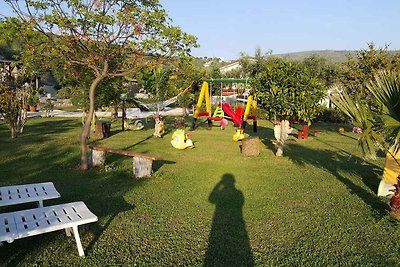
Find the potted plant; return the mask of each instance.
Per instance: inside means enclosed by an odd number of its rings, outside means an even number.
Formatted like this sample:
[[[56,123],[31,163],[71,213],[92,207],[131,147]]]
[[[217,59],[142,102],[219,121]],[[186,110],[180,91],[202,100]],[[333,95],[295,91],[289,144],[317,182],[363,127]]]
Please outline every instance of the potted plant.
[[[29,105],[29,111],[33,112],[37,111],[37,105],[39,101],[39,100],[38,96],[34,95],[30,95],[29,97],[28,95],[27,101],[27,105]]]

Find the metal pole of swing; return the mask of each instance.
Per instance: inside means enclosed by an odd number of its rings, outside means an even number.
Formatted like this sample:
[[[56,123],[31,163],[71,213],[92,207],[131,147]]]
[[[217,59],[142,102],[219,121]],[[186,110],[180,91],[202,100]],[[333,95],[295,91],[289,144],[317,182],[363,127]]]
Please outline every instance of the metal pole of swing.
[[[125,129],[125,127],[124,123],[125,125],[126,113],[125,105],[125,101],[123,98],[122,103],[122,131],[126,130]]]
[[[210,114],[208,114],[208,118],[207,121],[209,129],[212,129],[212,122],[210,118],[211,117],[211,113],[212,99],[212,87],[213,81],[211,81],[209,89],[210,89],[209,96],[210,101],[209,106],[210,104],[209,110]]]
[[[223,97],[222,93],[223,89],[222,81],[221,84],[219,85],[221,85],[220,100],[220,107],[222,111],[222,105]]]

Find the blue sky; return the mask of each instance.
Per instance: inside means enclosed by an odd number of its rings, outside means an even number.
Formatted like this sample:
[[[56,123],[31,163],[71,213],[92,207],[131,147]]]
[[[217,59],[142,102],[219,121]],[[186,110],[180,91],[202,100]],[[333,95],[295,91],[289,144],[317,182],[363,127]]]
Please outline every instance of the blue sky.
[[[180,26],[185,31],[198,37],[201,48],[193,51],[195,56],[220,56],[229,59],[238,58],[241,51],[253,56],[256,46],[258,46],[264,51],[272,50],[274,54],[300,51],[317,50],[350,50],[366,48],[368,42],[373,41],[377,46],[382,47],[386,44],[390,44],[390,49],[400,49],[400,1],[396,0],[374,1],[366,0],[354,1],[337,0],[333,1],[289,0],[274,1],[262,0],[204,0],[200,1],[180,0],[160,0],[163,5],[176,25]]]
[[[232,0],[160,0],[175,24],[185,31],[198,37],[201,48],[193,50],[193,56],[217,56],[232,59],[238,58],[241,51],[253,56],[256,46],[265,51],[272,50],[274,54],[300,51],[317,50],[356,50],[368,47],[367,42],[373,41],[379,48],[390,43],[390,49],[400,49],[400,14],[400,0],[394,0],[375,1],[369,0],[337,0],[333,1],[295,0],[278,0],[272,1],[264,0],[244,0],[240,1]],[[5,15],[13,14],[3,0],[0,0],[0,14]]]

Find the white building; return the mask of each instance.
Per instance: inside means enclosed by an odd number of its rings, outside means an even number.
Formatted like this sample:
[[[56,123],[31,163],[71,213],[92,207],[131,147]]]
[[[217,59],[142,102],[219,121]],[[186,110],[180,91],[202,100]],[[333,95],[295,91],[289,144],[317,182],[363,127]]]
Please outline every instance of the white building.
[[[219,69],[221,73],[226,73],[231,71],[234,70],[241,68],[240,61],[238,60],[233,62],[232,62],[220,68]]]

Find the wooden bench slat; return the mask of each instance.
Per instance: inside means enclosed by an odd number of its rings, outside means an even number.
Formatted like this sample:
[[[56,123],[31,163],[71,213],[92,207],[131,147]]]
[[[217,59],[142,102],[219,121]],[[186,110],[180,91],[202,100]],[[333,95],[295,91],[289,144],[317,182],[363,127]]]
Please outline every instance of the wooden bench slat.
[[[112,149],[103,147],[93,146],[89,146],[89,148],[94,150],[106,152],[123,155],[132,157],[136,157],[154,160],[162,160],[162,158],[148,154],[144,154],[132,152],[131,151]]]

